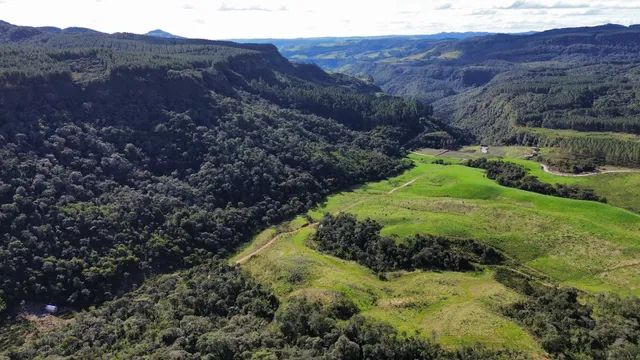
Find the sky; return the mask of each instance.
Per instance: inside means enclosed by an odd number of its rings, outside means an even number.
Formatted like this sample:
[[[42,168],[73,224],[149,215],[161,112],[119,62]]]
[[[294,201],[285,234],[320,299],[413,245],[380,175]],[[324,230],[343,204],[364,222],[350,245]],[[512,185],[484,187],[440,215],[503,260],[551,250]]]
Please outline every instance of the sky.
[[[69,27],[73,26],[86,27],[109,33],[118,32],[145,33],[150,30],[161,29],[184,37],[216,39],[288,38],[335,36],[363,36],[429,34],[444,32],[484,31],[506,33],[543,30],[562,27],[589,26],[610,23],[627,25],[640,23],[640,0],[367,0],[131,0],[0,0],[0,19],[18,25]]]

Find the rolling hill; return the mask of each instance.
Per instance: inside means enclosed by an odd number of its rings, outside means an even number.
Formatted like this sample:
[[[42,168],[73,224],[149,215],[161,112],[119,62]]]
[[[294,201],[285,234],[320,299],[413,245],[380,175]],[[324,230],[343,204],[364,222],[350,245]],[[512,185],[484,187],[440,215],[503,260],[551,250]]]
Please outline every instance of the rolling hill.
[[[434,152],[420,152],[409,156],[416,166],[401,175],[330,196],[325,203],[293,221],[265,230],[232,259],[260,283],[273,289],[276,296],[285,304],[302,296],[313,299],[325,299],[343,295],[356,305],[362,315],[424,339],[432,339],[446,348],[453,349],[476,343],[491,349],[512,349],[527,359],[581,357],[597,359],[616,358],[616,348],[626,341],[608,321],[636,324],[636,315],[619,315],[616,301],[639,304],[640,285],[638,281],[639,215],[613,206],[591,201],[564,199],[501,186],[486,176],[484,171],[465,166],[458,152],[437,157]],[[447,239],[453,244],[465,244],[470,239],[499,250],[506,260],[499,264],[479,265],[472,271],[383,268],[373,268],[367,264],[395,264],[391,259],[396,253],[388,243],[368,244],[373,235],[362,228],[373,222],[378,223],[382,234],[396,244],[409,244],[413,236],[427,235]],[[345,242],[345,248],[328,251],[320,245],[319,231],[339,233],[336,239]],[[594,322],[578,325],[564,334],[563,326],[571,323],[574,315]],[[346,214],[362,222],[353,230],[347,221],[336,221]],[[604,331],[620,342],[614,345],[600,331],[588,332],[601,326],[609,327]],[[350,259],[345,254],[359,247],[369,253]],[[542,314],[555,308],[559,310],[556,315]],[[586,329],[582,341],[574,335]],[[410,252],[414,262],[421,252]],[[579,345],[588,336],[596,340]],[[558,294],[556,286],[570,293]],[[579,289],[572,296],[570,287]],[[593,311],[581,308],[586,303]],[[327,214],[335,217],[327,222]],[[513,312],[527,307],[522,313]]]
[[[285,39],[245,39],[233,40],[242,43],[267,43],[275,45],[284,56],[294,61],[301,62],[311,62],[329,70],[335,71],[346,65],[361,61],[378,61],[407,56],[422,48],[444,40],[463,39],[479,36],[488,35],[488,33],[476,32],[466,32],[462,33],[440,33],[431,35],[358,37],[340,37]]]

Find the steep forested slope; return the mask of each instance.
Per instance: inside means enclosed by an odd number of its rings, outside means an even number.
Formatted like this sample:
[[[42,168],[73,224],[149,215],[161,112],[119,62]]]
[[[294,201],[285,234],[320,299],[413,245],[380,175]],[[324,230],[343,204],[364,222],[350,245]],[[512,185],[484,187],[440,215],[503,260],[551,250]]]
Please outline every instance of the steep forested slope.
[[[0,22],[0,245],[0,298],[10,309],[25,301],[83,306],[107,300],[141,283],[150,275],[196,265],[211,257],[225,255],[260,228],[306,209],[332,190],[395,173],[409,165],[399,158],[407,141],[429,141],[431,145],[444,146],[455,141],[440,125],[430,119],[430,107],[380,94],[378,88],[344,76],[328,75],[315,66],[290,64],[273,46],[179,39],[163,39],[127,34],[108,35],[86,29],[26,28]]]
[[[578,140],[562,135],[562,140],[551,139],[542,132],[523,134],[523,128],[540,128],[640,134],[640,26],[605,25],[591,28],[558,29],[535,34],[513,35],[490,35],[458,40],[424,41],[420,42],[407,38],[388,40],[395,42],[386,48],[403,49],[396,52],[380,51],[381,56],[364,56],[377,49],[359,49],[366,44],[362,42],[351,47],[360,53],[330,68],[372,80],[390,94],[410,97],[432,105],[438,118],[471,131],[482,141],[497,143],[511,143],[570,144],[572,150],[615,163],[630,165],[640,164],[638,138],[619,137],[611,135],[598,142]],[[606,147],[612,143],[617,144],[614,149],[596,153],[591,150]],[[297,53],[293,49],[289,56],[295,60]],[[331,49],[326,49],[324,55],[331,55]],[[327,65],[322,59],[318,64]],[[316,54],[316,58],[322,58],[322,54]]]

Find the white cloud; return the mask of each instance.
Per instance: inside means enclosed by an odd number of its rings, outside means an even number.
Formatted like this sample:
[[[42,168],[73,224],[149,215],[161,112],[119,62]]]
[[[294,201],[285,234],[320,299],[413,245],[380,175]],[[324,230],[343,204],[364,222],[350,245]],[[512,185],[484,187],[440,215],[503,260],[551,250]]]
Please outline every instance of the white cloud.
[[[484,16],[493,15],[497,14],[497,11],[493,9],[476,9],[478,10],[473,10],[471,11],[471,15],[478,16]]]
[[[522,0],[517,0],[507,7],[503,7],[503,9],[561,9],[567,9],[588,8],[589,4],[584,3],[566,2],[552,2],[554,3]]]
[[[585,11],[579,12],[574,12],[567,15],[571,16],[588,16],[601,15],[603,12],[603,10],[599,9],[590,9]]]
[[[269,2],[261,1],[261,2],[241,0],[241,1],[235,0],[237,1],[223,1],[218,10],[221,11],[261,11],[265,12],[280,11],[288,11],[287,6],[283,4],[269,4]]]
[[[107,32],[131,32],[142,33],[159,28],[182,36],[217,39],[248,38],[375,35],[396,34],[418,34],[457,31],[517,32],[571,26],[586,26],[612,22],[628,25],[640,21],[640,0],[440,0],[436,1],[414,0],[325,0],[321,1],[285,0],[103,0],[99,2],[83,0],[0,0],[0,19],[21,25],[66,27],[75,26],[88,27]]]
[[[453,5],[450,3],[446,3],[439,6],[435,7],[435,10],[447,10],[453,8]]]

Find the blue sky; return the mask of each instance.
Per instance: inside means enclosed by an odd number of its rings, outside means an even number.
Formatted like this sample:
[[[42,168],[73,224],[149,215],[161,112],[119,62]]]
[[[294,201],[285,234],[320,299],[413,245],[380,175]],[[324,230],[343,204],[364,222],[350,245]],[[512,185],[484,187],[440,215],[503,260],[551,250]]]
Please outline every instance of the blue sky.
[[[39,26],[49,25],[61,27],[80,26],[107,32],[127,32],[142,33],[158,28],[183,36],[214,39],[247,38],[279,38],[405,34],[424,34],[453,31],[519,32],[573,26],[587,26],[608,23],[631,24],[640,23],[640,0],[449,0],[421,1],[417,0],[180,0],[0,0],[0,19],[16,24]]]

